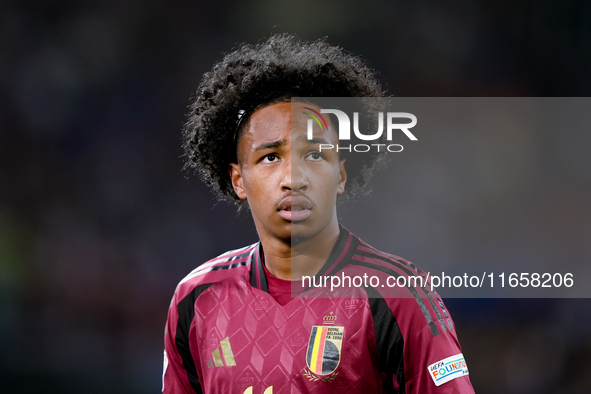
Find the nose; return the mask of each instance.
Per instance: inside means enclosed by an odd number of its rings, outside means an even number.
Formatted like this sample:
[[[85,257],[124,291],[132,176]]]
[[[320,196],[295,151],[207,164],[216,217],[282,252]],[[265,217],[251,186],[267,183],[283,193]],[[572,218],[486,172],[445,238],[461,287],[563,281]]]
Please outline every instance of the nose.
[[[302,192],[307,190],[309,185],[305,171],[301,166],[292,161],[290,163],[286,163],[284,167],[284,172],[281,183],[281,187],[282,191],[290,190],[293,192]]]

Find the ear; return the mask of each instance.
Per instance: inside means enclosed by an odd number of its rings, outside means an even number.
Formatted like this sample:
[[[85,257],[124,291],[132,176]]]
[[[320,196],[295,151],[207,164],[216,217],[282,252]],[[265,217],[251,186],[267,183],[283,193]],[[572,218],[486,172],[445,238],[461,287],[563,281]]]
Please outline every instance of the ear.
[[[230,163],[229,168],[230,175],[232,184],[235,191],[238,197],[243,200],[247,198],[246,193],[244,187],[243,180],[241,172],[241,168],[239,164],[235,163]]]
[[[345,189],[346,179],[347,181],[347,176],[345,167],[345,163],[346,159],[341,159],[339,164],[340,170],[340,175],[339,182],[337,186],[337,194],[340,194],[339,195],[343,193]]]

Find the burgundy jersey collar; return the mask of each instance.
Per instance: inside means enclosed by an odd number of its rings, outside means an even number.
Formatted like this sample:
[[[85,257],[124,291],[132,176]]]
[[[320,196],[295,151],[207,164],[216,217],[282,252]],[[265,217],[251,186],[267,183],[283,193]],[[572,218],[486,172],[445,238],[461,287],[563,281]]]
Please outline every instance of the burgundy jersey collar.
[[[351,256],[354,252],[359,241],[343,226],[339,224],[339,236],[327,261],[315,276],[320,276],[331,275],[339,271],[348,264]],[[250,280],[251,286],[259,289],[268,292],[268,283],[263,266],[264,262],[264,252],[260,241],[253,251],[251,257],[251,261]]]

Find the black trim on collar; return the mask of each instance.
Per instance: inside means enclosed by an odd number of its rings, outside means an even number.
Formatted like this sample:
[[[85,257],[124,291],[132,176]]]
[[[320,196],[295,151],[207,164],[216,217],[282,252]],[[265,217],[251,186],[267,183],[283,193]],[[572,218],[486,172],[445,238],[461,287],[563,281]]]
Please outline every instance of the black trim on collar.
[[[359,240],[343,226],[339,224],[340,234],[327,261],[315,276],[316,280],[313,283],[319,282],[321,277],[330,275],[340,270],[349,263],[359,243]],[[305,292],[310,290],[310,286],[308,286],[302,291]]]
[[[253,251],[251,257],[251,261],[250,280],[251,286],[262,290],[268,293],[268,284],[263,265],[264,259],[264,254],[261,242],[259,242],[257,246]]]
[[[327,275],[328,272],[337,272],[343,267],[348,264],[360,241],[345,228],[339,224],[339,236],[335,244],[327,261],[316,275],[316,277]],[[260,241],[252,253],[251,259],[250,282],[251,286],[262,290],[268,293],[268,283],[263,265],[264,263],[264,251]],[[308,286],[304,291],[310,290]]]
[[[355,252],[359,243],[358,239],[342,225],[339,225],[340,233],[336,243],[326,263],[319,271],[315,277],[327,275],[331,275],[339,271],[348,264],[351,258]]]

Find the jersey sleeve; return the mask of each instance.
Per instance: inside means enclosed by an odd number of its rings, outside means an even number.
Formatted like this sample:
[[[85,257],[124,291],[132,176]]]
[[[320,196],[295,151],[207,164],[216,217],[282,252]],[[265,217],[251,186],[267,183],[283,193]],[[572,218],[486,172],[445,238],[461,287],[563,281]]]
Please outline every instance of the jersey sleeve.
[[[422,298],[382,298],[377,296],[369,300],[374,322],[378,367],[385,376],[384,391],[388,393],[423,394],[445,394],[449,393],[472,394],[474,390],[469,379],[467,366],[460,347],[452,320],[441,299],[435,294]]]
[[[177,335],[179,326],[178,295],[175,291],[169,310],[165,329],[164,346],[164,359],[162,381],[162,392],[168,394],[189,393],[193,394],[202,392],[197,374],[192,374],[191,379],[184,362],[181,353],[184,349],[188,350],[188,343],[184,343],[182,336]],[[181,351],[178,350],[180,345]]]
[[[473,394],[474,390],[469,379],[467,364],[454,331],[447,330],[434,337],[429,327],[425,327],[420,330],[410,333],[407,338],[407,345],[405,350],[404,359],[405,366],[407,366],[405,378],[406,393],[445,394],[459,393],[464,394]]]

